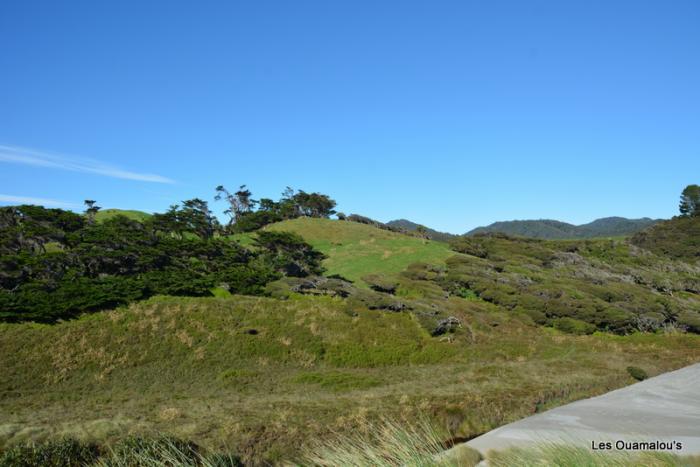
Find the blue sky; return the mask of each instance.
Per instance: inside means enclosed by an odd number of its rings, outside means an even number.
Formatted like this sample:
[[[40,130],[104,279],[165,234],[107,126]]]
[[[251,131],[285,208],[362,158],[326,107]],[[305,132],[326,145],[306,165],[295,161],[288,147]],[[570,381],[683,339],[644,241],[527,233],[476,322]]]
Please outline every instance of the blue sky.
[[[498,220],[548,217],[580,224],[602,216],[669,217],[676,213],[679,193],[685,185],[700,181],[700,1],[405,1],[105,2],[8,0],[0,3],[0,204],[37,200],[61,206],[78,206],[88,197],[102,206],[157,211],[195,195],[213,201],[214,186],[247,184],[256,196],[277,198],[285,186],[327,193],[338,201],[339,209],[384,220],[405,218],[457,234]]]

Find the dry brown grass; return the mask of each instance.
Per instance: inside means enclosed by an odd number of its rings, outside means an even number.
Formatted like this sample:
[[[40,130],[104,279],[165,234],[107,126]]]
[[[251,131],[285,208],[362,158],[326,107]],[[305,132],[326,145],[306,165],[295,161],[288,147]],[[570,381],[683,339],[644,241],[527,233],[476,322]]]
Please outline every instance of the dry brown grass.
[[[423,414],[458,438],[472,436],[554,405],[604,392],[634,382],[624,368],[637,365],[653,376],[700,360],[700,337],[688,334],[615,336],[611,335],[573,336],[529,325],[488,305],[454,298],[443,303],[445,310],[461,319],[463,326],[449,339],[431,338],[411,315],[354,309],[358,316],[351,316],[344,301],[321,297],[303,297],[286,301],[236,296],[225,299],[157,299],[117,311],[96,314],[53,326],[26,324],[0,324],[0,444],[71,434],[111,441],[133,432],[167,433],[215,448],[231,449],[254,461],[288,459],[305,446],[334,432],[351,432],[384,416],[410,420]]]

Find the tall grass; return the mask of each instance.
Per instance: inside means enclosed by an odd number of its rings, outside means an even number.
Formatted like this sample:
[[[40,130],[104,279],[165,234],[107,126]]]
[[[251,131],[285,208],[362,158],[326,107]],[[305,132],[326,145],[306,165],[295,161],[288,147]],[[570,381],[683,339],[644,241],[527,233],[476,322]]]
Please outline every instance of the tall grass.
[[[573,466],[580,467],[635,467],[639,466],[650,467],[700,467],[700,458],[694,457],[683,457],[668,453],[646,452],[638,453],[622,451],[616,452],[593,451],[588,448],[543,442],[534,446],[525,448],[512,448],[504,451],[491,453],[488,457],[488,466],[493,467],[569,467]]]
[[[135,437],[127,438],[111,449],[107,455],[97,460],[92,466],[97,467],[160,467],[164,466],[183,467],[238,467],[243,465],[238,457],[230,454],[204,452],[194,444],[174,438],[162,436],[155,438],[145,438]]]
[[[107,448],[69,438],[55,441],[16,446],[0,454],[0,467],[159,467],[243,467],[239,457],[232,454],[207,452],[193,443],[165,436],[151,438],[133,437],[124,439],[111,448]]]
[[[438,466],[443,467],[470,467],[479,463],[480,457],[474,450],[461,451],[459,458],[442,456],[447,446],[444,441],[448,438],[447,433],[439,429],[424,419],[412,424],[402,424],[392,420],[384,419],[377,423],[368,423],[353,433],[339,433],[311,447],[297,465],[325,467],[343,466],[350,467],[364,467],[368,466],[383,467],[397,466],[416,467]]]

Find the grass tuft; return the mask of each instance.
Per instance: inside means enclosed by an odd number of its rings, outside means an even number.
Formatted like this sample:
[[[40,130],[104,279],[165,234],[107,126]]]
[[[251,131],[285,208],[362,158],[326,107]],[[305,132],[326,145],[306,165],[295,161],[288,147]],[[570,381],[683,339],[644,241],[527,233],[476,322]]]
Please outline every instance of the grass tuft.
[[[404,466],[408,467],[437,466],[457,466],[470,467],[479,462],[480,458],[474,451],[460,450],[460,458],[443,456],[446,446],[444,440],[448,437],[447,433],[437,429],[425,419],[421,419],[416,423],[407,425],[384,419],[377,423],[367,423],[350,434],[337,434],[311,447],[302,459],[299,465],[326,467],[336,466],[359,467],[371,466],[382,467]]]

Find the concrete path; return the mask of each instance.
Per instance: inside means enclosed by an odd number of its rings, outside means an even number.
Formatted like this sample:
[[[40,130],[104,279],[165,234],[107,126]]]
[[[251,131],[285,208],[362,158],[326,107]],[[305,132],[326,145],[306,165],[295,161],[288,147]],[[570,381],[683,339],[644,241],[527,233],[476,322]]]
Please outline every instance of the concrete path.
[[[593,442],[600,448],[606,448],[599,443],[611,442],[609,451],[628,450],[628,446],[617,445],[620,440],[624,443],[661,441],[673,444],[673,449],[657,449],[662,451],[683,455],[700,455],[700,363],[676,371],[670,372],[597,397],[579,401],[532,416],[491,431],[466,443],[484,455],[490,450],[502,450],[509,447],[530,445],[534,442],[563,442],[591,448]]]

